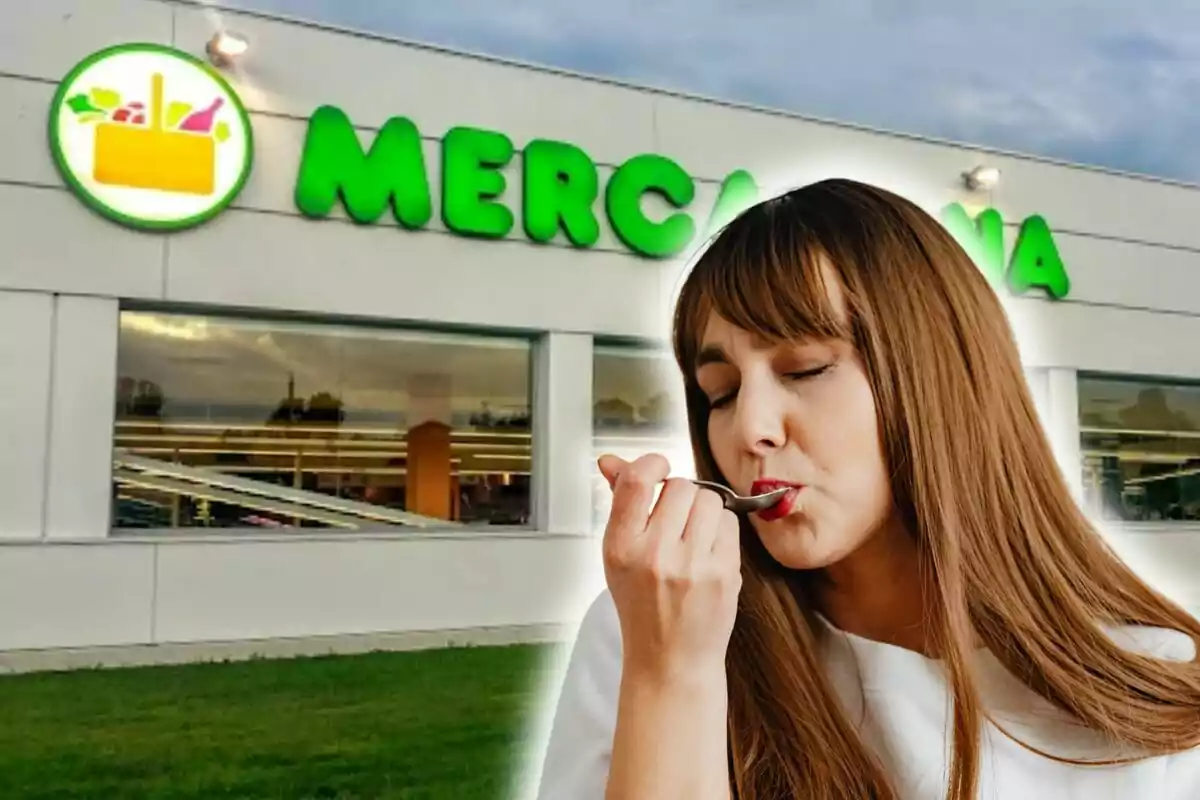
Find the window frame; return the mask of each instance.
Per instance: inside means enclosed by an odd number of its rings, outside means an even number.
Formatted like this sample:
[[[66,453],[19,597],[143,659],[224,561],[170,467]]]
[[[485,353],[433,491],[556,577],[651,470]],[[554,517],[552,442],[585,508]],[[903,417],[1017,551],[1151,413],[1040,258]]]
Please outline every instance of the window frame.
[[[145,301],[122,301],[117,308],[115,373],[119,382],[122,341],[122,318],[127,314],[154,314],[179,317],[214,318],[220,321],[257,323],[314,330],[338,328],[364,332],[367,339],[372,330],[384,334],[412,334],[447,343],[473,344],[472,340],[503,339],[522,346],[527,359],[525,382],[528,405],[531,460],[529,474],[528,523],[514,525],[467,523],[404,529],[379,527],[368,524],[354,530],[340,530],[333,528],[286,528],[280,531],[252,526],[122,528],[115,525],[117,420],[116,411],[118,384],[113,386],[108,405],[112,415],[109,436],[113,469],[107,482],[111,498],[107,527],[110,537],[127,540],[168,538],[174,540],[227,538],[241,541],[253,539],[322,539],[444,537],[459,538],[490,537],[526,537],[539,535],[534,517],[538,487],[532,455],[536,448],[537,370],[537,348],[543,332],[525,328],[504,328],[407,319],[400,319],[202,304],[182,304]]]

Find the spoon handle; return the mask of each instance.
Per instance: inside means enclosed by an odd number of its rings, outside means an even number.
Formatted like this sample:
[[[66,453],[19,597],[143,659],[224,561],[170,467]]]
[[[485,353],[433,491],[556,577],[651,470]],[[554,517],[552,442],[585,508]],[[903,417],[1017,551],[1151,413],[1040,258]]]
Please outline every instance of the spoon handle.
[[[725,508],[736,513],[750,513],[768,508],[790,490],[786,488],[776,489],[759,495],[741,496],[728,487],[717,483],[699,480],[692,480],[696,485],[715,491],[722,496]]]
[[[692,482],[697,486],[717,492],[725,501],[727,506],[732,502],[740,498],[731,488],[714,482],[693,479]]]
[[[739,495],[730,488],[719,483],[696,479],[689,479],[697,486],[714,491],[722,497],[725,508],[734,512],[744,514],[762,510],[769,507],[779,500],[789,489],[785,488],[777,489],[760,495],[746,496]]]

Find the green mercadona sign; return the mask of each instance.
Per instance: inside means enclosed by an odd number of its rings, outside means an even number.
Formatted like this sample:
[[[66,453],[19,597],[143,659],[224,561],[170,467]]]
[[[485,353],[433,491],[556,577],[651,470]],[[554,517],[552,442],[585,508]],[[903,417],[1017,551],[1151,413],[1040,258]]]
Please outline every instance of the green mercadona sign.
[[[597,165],[582,149],[570,143],[539,139],[527,143],[522,151],[520,223],[527,239],[547,244],[561,235],[575,248],[593,248],[600,237],[599,213],[603,213],[614,234],[631,252],[657,260],[678,255],[695,239],[699,229],[691,207],[696,191],[695,181],[678,163],[661,155],[637,154],[617,167],[602,188]],[[313,218],[328,217],[339,203],[351,219],[362,224],[377,223],[387,214],[407,230],[420,230],[429,224],[434,214],[433,194],[420,131],[413,121],[399,116],[388,119],[365,150],[351,120],[338,108],[322,105],[310,117],[295,192],[295,202],[301,213]],[[508,183],[503,171],[518,154],[513,141],[502,132],[458,126],[445,134],[441,142],[440,219],[447,229],[459,235],[489,239],[509,237],[517,223],[517,213],[504,202]],[[1032,216],[1022,221],[1010,258],[1005,259],[1004,224],[998,211],[987,209],[972,218],[960,204],[951,204],[942,211],[942,221],[994,284],[1019,295],[1037,289],[1058,300],[1068,294],[1069,280],[1049,226],[1041,216]],[[759,189],[751,174],[739,169],[725,178],[704,227],[705,234],[715,230],[757,199]],[[650,219],[641,202],[646,194],[658,195],[672,209],[661,219]]]
[[[234,202],[250,175],[255,147],[250,116],[234,88],[213,67],[178,49],[154,44],[131,44],[110,47],[86,57],[61,81],[50,107],[48,131],[51,152],[66,185],[87,205],[108,218],[137,230],[177,232],[209,221]],[[661,155],[639,154],[618,165],[602,186],[596,163],[581,148],[567,142],[539,139],[526,143],[521,151],[521,208],[513,209],[504,172],[519,152],[510,138],[501,132],[460,126],[446,132],[440,143],[440,220],[458,235],[494,239],[510,236],[518,220],[528,240],[547,244],[561,237],[577,248],[592,248],[600,241],[600,214],[619,240],[632,252],[651,259],[671,258],[683,252],[697,238],[696,182],[678,163]],[[338,107],[320,106],[309,119],[295,190],[295,206],[310,218],[328,217],[339,203],[351,219],[362,224],[378,223],[387,213],[403,228],[418,230],[430,224],[436,209],[420,131],[410,119],[398,116],[388,120],[365,149],[351,120]],[[1056,299],[1068,294],[1069,281],[1048,225],[1037,215],[1022,221],[1010,258],[1005,258],[1004,223],[994,209],[972,216],[954,204],[942,211],[943,221],[994,283],[1020,295],[1038,288]],[[702,232],[707,236],[761,196],[755,179],[740,169],[725,177]],[[648,211],[642,203],[649,194],[661,200],[660,211]]]

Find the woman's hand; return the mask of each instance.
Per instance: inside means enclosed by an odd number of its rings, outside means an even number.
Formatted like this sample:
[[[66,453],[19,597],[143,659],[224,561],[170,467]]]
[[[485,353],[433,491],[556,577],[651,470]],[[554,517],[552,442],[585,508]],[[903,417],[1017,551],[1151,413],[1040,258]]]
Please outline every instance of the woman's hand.
[[[601,458],[598,465],[613,490],[613,503],[603,545],[606,579],[621,623],[625,671],[655,680],[724,677],[725,657],[736,614],[738,596],[741,588],[739,526],[736,516],[724,508],[720,496],[685,479],[669,479],[652,510],[653,493],[669,474],[670,467],[665,457],[653,453],[631,462],[609,455]]]

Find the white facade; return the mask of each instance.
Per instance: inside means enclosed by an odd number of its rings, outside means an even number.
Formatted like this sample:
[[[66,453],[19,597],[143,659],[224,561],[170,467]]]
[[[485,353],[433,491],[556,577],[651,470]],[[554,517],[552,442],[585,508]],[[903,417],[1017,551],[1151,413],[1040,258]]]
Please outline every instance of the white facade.
[[[436,221],[418,232],[387,222],[361,227],[344,218],[310,221],[297,213],[293,193],[308,116],[322,104],[335,104],[352,118],[365,142],[390,116],[403,115],[419,125],[436,198],[439,138],[454,125],[506,132],[518,149],[534,137],[574,142],[600,164],[601,184],[619,164],[640,152],[668,155],[696,178],[695,217],[702,226],[724,176],[745,168],[766,183],[796,181],[824,172],[883,182],[931,203],[980,202],[961,189],[960,174],[982,162],[1000,168],[1003,179],[986,201],[1011,224],[1038,213],[1049,222],[1073,283],[1067,299],[1015,298],[1010,303],[1035,390],[1068,476],[1078,482],[1081,454],[1076,372],[1200,381],[1200,189],[862,130],[284,21],[159,0],[44,0],[8,8],[0,40],[0,173],[0,439],[0,650],[96,647],[569,624],[600,582],[592,529],[592,352],[594,337],[660,341],[681,263],[633,256],[602,221],[600,241],[591,250],[529,243],[518,224],[505,242],[454,236]],[[476,329],[532,336],[533,520],[530,530],[266,533],[252,530],[112,531],[114,405],[121,309],[131,307],[204,314],[215,310]],[[181,233],[153,234],[131,230],[94,214],[67,189],[50,156],[45,122],[57,84],[83,57],[124,41],[162,43],[198,55],[222,20],[252,42],[244,66],[228,76],[251,113],[255,142],[254,172],[233,206],[209,223]],[[1111,525],[1114,543],[1165,591],[1199,607],[1200,522]],[[506,204],[520,215],[519,157],[508,170]]]

